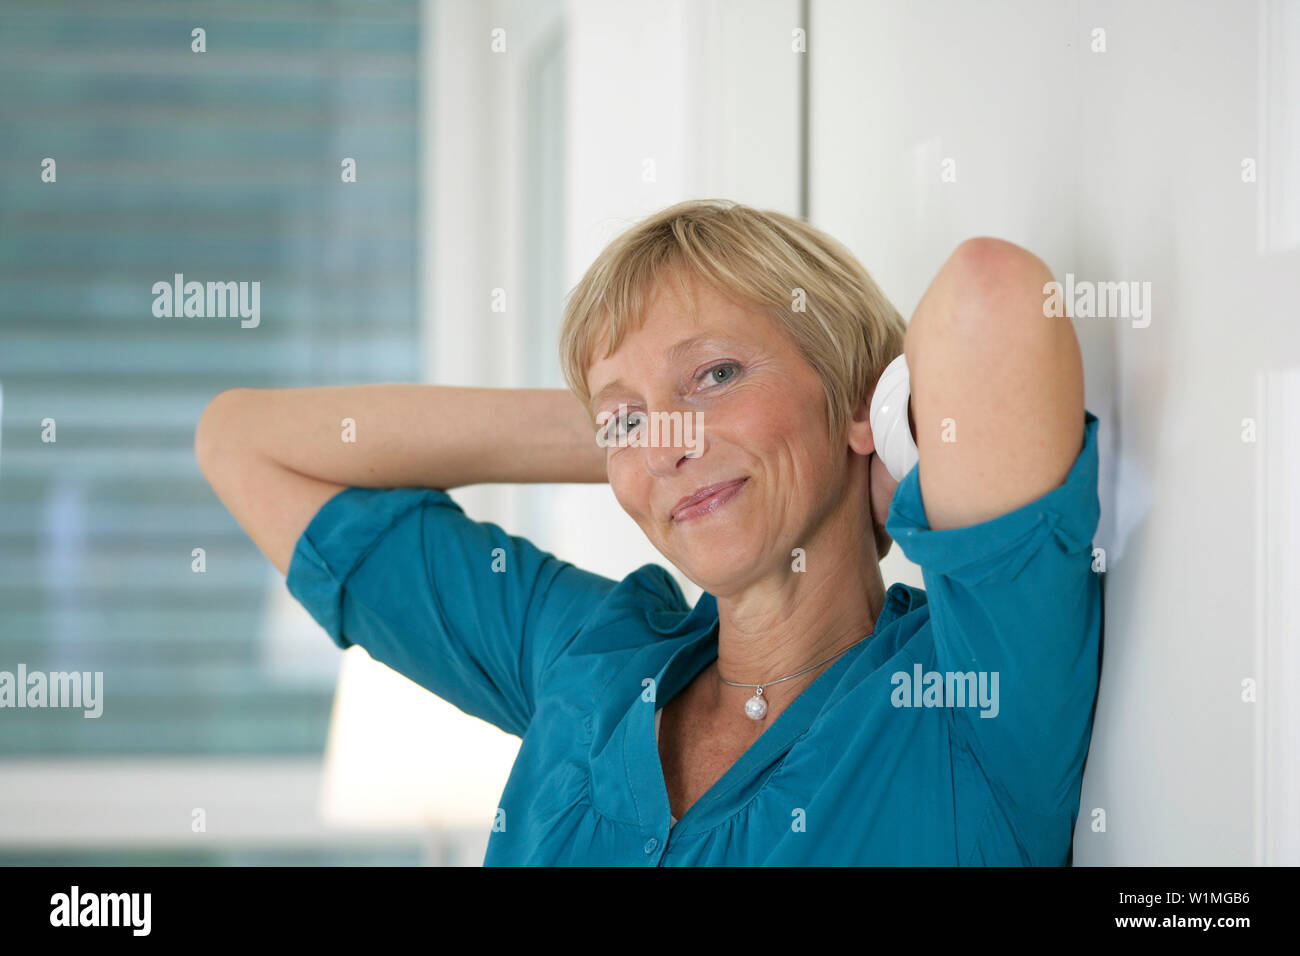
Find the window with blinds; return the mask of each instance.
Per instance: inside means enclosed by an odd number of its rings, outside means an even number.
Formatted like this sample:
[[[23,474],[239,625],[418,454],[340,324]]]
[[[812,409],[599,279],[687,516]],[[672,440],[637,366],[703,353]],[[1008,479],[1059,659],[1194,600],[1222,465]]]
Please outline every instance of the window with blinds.
[[[418,380],[417,253],[418,0],[311,2],[0,2],[0,315],[0,672],[103,672],[102,717],[86,720],[81,709],[6,708],[0,715],[0,755],[308,754],[323,749],[339,653],[319,629],[303,644],[300,620],[287,615],[285,583],[208,488],[193,458],[193,430],[206,403],[221,389]],[[185,281],[259,284],[258,323],[252,328],[237,315],[160,317],[155,286]],[[344,182],[345,160],[355,160],[355,182]]]

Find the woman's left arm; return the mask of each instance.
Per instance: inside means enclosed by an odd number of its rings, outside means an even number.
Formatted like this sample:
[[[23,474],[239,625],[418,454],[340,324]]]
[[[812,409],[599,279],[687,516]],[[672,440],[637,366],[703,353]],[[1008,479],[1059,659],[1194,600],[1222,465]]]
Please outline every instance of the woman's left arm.
[[[1044,286],[1054,278],[1044,263],[1025,249],[1003,240],[981,237],[961,242],[927,289],[908,326],[904,350],[911,381],[911,407],[918,449],[921,491],[929,526],[934,530],[969,526],[997,517],[1033,501],[1063,483],[1084,443],[1084,384],[1081,354],[1070,318],[1044,315]]]

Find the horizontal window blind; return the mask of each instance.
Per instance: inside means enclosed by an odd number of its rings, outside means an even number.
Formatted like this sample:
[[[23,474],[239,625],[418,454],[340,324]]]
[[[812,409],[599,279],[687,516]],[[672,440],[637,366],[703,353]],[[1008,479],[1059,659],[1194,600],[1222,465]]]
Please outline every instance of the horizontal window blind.
[[[415,0],[51,3],[0,2],[0,300],[0,670],[103,672],[103,716],[89,720],[77,709],[0,709],[0,755],[318,753],[324,745],[336,667],[287,662],[276,650],[273,599],[284,583],[210,490],[194,462],[193,432],[204,406],[219,390],[235,386],[276,387],[418,380],[417,215],[418,4]],[[239,317],[158,317],[153,287],[179,274],[187,281],[259,283],[258,325],[244,328]],[[194,548],[205,549],[206,572],[192,571]],[[320,631],[320,654],[336,660],[338,651]],[[355,160],[356,182],[343,182],[343,160]],[[193,52],[195,28],[203,29],[206,52]],[[42,180],[45,159],[53,159],[53,183]]]

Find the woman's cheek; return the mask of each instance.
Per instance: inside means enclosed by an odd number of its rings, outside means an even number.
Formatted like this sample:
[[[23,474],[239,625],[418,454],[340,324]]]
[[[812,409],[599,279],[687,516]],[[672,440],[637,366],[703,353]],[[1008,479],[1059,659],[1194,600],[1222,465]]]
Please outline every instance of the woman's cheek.
[[[617,453],[613,453],[610,460],[607,464],[607,475],[610,486],[619,504],[627,514],[635,520],[639,520],[644,511],[644,504],[638,502],[638,493],[633,484],[626,476],[626,462],[616,462]]]

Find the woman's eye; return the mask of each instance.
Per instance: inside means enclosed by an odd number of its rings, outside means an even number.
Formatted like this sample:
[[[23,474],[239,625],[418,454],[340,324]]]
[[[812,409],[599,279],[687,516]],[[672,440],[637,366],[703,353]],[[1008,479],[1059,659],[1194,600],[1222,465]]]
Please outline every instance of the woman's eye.
[[[612,443],[626,436],[639,426],[644,416],[641,412],[631,412],[625,415],[619,414],[610,416],[604,428],[605,438]],[[741,367],[736,362],[728,362],[713,367],[700,374],[700,380],[709,380],[704,384],[719,385],[724,384],[735,378]]]
[[[710,369],[704,373],[705,377],[709,377],[712,384],[722,384],[735,377],[735,373],[740,367],[734,363],[727,363]],[[716,377],[718,373],[727,371],[732,369],[732,374],[726,376],[720,379]]]
[[[633,412],[625,416],[619,415],[612,417],[606,427],[606,434],[608,438],[616,439],[626,435],[629,428],[633,427],[632,422],[640,417],[639,413]]]

